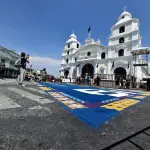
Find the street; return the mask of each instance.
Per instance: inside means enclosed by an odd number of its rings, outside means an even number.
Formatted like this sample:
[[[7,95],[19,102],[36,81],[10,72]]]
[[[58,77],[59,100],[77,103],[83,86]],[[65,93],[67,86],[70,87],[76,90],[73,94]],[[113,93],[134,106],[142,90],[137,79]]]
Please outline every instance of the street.
[[[106,124],[103,124],[99,129],[94,129],[85,124],[53,100],[33,83],[31,82],[25,83],[29,86],[23,87],[17,87],[15,80],[4,80],[0,82],[0,146],[0,150],[63,150],[77,150],[84,149],[91,150],[95,149],[97,150],[101,149],[146,127],[150,125],[150,111],[149,106],[150,104],[149,99],[140,105],[136,105],[123,112],[110,121]],[[133,138],[133,141],[137,143],[147,150],[150,148],[150,138],[143,134]],[[123,150],[122,149],[132,150],[137,149],[135,146],[130,143],[126,142],[113,149]],[[147,133],[150,133],[148,130]]]

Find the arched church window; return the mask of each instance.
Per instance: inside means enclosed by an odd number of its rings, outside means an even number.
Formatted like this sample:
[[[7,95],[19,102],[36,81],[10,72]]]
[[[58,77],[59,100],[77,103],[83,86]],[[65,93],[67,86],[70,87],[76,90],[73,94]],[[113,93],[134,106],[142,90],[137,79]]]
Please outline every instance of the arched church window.
[[[79,48],[79,44],[77,44],[77,48]]]
[[[89,52],[88,51],[87,56],[90,56],[91,54],[91,52]]]
[[[1,59],[1,63],[5,64],[5,59]]]
[[[67,55],[69,55],[69,51],[68,50]]]
[[[101,59],[105,59],[105,53],[104,51],[101,55]]]
[[[66,59],[66,63],[68,63],[68,61],[70,60]]]
[[[124,56],[124,50],[122,49],[121,48],[118,52],[118,56]]]
[[[122,19],[126,17],[122,16]]]
[[[13,65],[16,63],[14,61],[10,61],[10,64]]]
[[[125,26],[123,26],[119,28],[119,33],[121,33],[125,32]]]
[[[122,37],[119,39],[119,43],[124,43],[124,37]]]
[[[68,48],[70,48],[70,44],[68,44]]]

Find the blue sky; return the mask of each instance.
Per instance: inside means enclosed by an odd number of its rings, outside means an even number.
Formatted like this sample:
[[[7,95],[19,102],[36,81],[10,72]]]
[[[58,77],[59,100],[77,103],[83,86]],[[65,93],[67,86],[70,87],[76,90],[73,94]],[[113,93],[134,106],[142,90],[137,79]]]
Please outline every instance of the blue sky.
[[[140,19],[141,26],[140,27],[140,33],[143,38],[142,43],[143,46],[150,46],[149,38],[150,32],[149,28],[150,24],[149,10],[150,2],[149,0],[127,0],[123,1],[119,0],[0,0],[1,7],[0,12],[0,45],[1,45],[10,49],[14,49],[19,52],[24,51],[28,53],[32,56],[41,57],[43,58],[48,57],[52,58],[53,62],[61,59],[61,55],[64,44],[67,41],[68,37],[74,29],[79,41],[83,44],[85,39],[87,38],[87,30],[89,26],[92,26],[92,36],[95,40],[99,38],[103,45],[107,45],[108,41],[107,39],[110,34],[110,30],[111,26],[115,24],[119,16],[123,11],[124,6],[127,6],[127,11],[131,12],[133,17]],[[54,75],[58,72],[54,66],[50,66],[55,68]]]

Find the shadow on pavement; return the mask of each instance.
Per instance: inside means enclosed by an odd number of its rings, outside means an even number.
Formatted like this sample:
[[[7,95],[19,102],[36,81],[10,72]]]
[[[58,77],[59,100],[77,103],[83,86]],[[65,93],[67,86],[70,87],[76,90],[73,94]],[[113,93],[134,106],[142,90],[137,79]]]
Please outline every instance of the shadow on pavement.
[[[138,135],[143,133],[148,136],[150,137],[150,133],[149,135],[146,131],[150,129],[150,126],[149,126],[145,128],[127,137],[109,146],[102,149],[103,150],[110,150],[115,147],[123,143],[124,142],[128,141],[129,142],[139,149],[142,150],[144,150],[141,146],[131,140],[131,138],[133,138]]]

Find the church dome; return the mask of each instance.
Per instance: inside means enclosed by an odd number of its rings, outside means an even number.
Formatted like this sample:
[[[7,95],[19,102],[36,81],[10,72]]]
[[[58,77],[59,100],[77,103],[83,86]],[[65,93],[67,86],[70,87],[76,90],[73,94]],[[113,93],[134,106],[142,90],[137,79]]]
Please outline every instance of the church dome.
[[[132,17],[131,13],[130,13],[126,11],[125,11],[119,16],[118,20],[120,20],[126,18],[132,18]]]
[[[73,38],[71,39],[77,39],[76,35],[73,33],[69,36],[69,39]]]
[[[98,38],[98,41],[96,43],[100,45],[101,43],[101,42]]]
[[[69,37],[69,38],[66,43],[66,44],[75,43],[79,44],[81,43],[77,40],[77,36],[74,34],[74,30],[73,32]]]
[[[69,38],[66,43],[67,45],[67,43],[76,42],[78,43],[77,38],[77,37],[73,32],[69,37]]]
[[[93,39],[89,37],[85,40],[85,43],[86,45],[94,43],[94,39]]]

